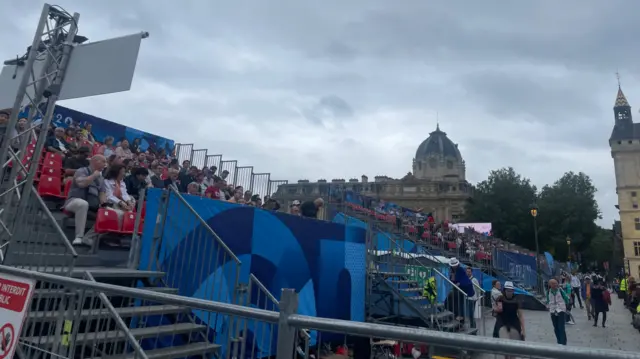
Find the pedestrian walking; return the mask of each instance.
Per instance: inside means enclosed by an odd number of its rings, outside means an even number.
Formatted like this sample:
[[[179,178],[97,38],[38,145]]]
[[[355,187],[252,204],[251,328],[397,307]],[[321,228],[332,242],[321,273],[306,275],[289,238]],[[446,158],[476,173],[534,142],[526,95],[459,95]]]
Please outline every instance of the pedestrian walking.
[[[502,324],[499,330],[499,338],[517,340],[525,340],[525,332],[524,317],[522,312],[520,303],[515,296],[515,289],[513,283],[509,281],[506,281],[504,287],[504,291],[497,301],[497,314],[501,319]],[[509,356],[505,356],[505,359],[511,359],[516,357]]]
[[[599,314],[602,313],[602,327],[605,328],[606,326],[607,313],[609,310],[609,305],[611,304],[611,300],[610,295],[603,281],[598,281],[592,289],[592,293],[594,312],[594,322],[593,326],[596,327],[598,322]]]
[[[496,319],[494,326],[493,335],[494,339],[499,337],[499,330],[502,324],[501,322],[501,318],[498,314],[497,309],[498,311],[498,300],[501,295],[502,297],[501,285],[500,281],[496,280],[492,281],[491,299],[492,311],[492,316]]]
[[[550,314],[555,336],[558,344],[563,345],[567,345],[567,339],[565,327],[566,322],[567,310],[570,302],[569,298],[563,289],[559,285],[558,280],[552,279],[548,281],[549,288],[547,295],[546,304]]]
[[[570,278],[570,282],[572,290],[571,295],[573,303],[572,302],[572,307],[575,308],[575,299],[577,298],[580,308],[580,310],[584,308],[582,303],[581,296],[581,282],[575,271],[574,271]]]
[[[584,300],[584,305],[586,309],[588,318],[589,322],[594,315],[592,301],[592,294],[591,292],[593,284],[590,276],[586,276],[584,279],[584,285],[582,286],[581,295]]]
[[[565,273],[562,278],[561,288],[566,295],[569,301],[566,310],[565,316],[566,324],[575,325],[575,321],[571,311],[573,304],[571,293],[572,293],[572,288],[570,283],[569,274]]]

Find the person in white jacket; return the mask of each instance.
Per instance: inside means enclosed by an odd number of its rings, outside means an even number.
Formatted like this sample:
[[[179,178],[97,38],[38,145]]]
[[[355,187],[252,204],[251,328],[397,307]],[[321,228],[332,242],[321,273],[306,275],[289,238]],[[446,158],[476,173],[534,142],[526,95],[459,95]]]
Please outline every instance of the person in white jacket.
[[[476,310],[478,310],[477,305],[479,302],[481,290],[479,289],[481,288],[477,279],[473,275],[473,268],[467,266],[466,273],[473,285],[474,292],[473,296],[469,298],[469,308],[468,310],[470,318],[470,328],[476,328]]]

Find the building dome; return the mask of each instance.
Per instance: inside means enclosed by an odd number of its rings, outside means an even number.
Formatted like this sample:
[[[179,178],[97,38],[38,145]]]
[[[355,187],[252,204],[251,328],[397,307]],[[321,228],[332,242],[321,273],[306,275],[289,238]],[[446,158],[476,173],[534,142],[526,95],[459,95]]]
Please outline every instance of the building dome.
[[[447,137],[446,133],[440,130],[438,125],[435,131],[431,132],[428,138],[421,143],[416,151],[415,160],[425,160],[430,157],[447,157],[454,158],[461,162],[462,158],[461,154],[456,145]]]

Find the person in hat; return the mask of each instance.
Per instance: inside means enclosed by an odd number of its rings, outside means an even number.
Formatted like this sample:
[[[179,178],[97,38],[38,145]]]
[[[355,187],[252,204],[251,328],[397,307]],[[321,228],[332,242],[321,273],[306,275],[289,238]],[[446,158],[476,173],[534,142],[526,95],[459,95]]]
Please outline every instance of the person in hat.
[[[472,282],[460,264],[459,260],[456,258],[451,258],[449,262],[451,276],[451,280],[460,290],[453,288],[454,294],[454,313],[458,321],[463,321],[465,317],[469,317],[471,313],[468,312],[468,306],[467,302],[468,298],[472,298],[474,295],[474,291]]]
[[[498,298],[497,305],[497,314],[500,318],[501,326],[499,330],[499,337],[505,339],[520,340],[524,340],[525,336],[525,329],[523,311],[522,313],[520,302],[516,300],[514,284],[510,281],[505,281],[503,294]]]

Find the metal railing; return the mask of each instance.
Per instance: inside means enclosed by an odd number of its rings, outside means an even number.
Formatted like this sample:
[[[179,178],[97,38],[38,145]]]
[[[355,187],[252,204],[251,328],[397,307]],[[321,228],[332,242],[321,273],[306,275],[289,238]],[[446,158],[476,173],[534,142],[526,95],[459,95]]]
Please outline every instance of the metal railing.
[[[524,358],[569,359],[639,359],[640,354],[636,352],[557,345],[548,343],[538,343],[473,336],[462,336],[455,334],[420,329],[306,316],[294,314],[298,303],[297,293],[290,289],[283,289],[278,312],[139,289],[94,282],[4,266],[0,266],[0,273],[7,274],[39,281],[39,287],[57,287],[68,293],[78,293],[82,294],[103,293],[108,296],[111,303],[128,300],[149,305],[135,316],[141,323],[157,317],[153,308],[159,306],[173,306],[175,311],[183,311],[217,314],[237,317],[269,325],[277,325],[277,359],[294,359],[296,351],[296,336],[303,327],[319,332],[317,336],[333,333],[347,336],[338,343],[332,342],[310,348],[318,359],[327,356],[332,344],[341,345],[348,344],[356,337],[369,338],[373,345],[356,345],[350,350],[377,353],[381,350],[389,353],[398,348],[401,343],[410,344],[433,355],[449,352],[470,354],[489,353]],[[194,333],[203,333],[205,327],[211,324],[203,321],[181,322],[173,317],[174,322],[162,322],[158,325],[139,328],[129,320],[130,332],[150,358],[160,342],[165,344],[163,350],[182,350],[183,356],[202,355],[223,350],[221,357],[230,358],[232,353]],[[43,332],[39,335],[70,335],[67,339],[71,355],[61,358],[88,358],[86,350],[96,348],[108,358],[108,352],[104,350],[110,345],[125,345],[126,339],[123,334],[111,334],[108,341],[97,342],[98,335],[91,334],[95,327],[81,327],[88,332],[79,329],[55,333]],[[49,344],[36,344],[34,336],[23,332],[19,342],[22,351],[29,347],[44,347]],[[66,308],[69,313],[82,317],[84,312],[76,306]],[[140,358],[134,354],[128,354],[117,358]],[[90,311],[84,313],[95,319],[95,315]],[[30,315],[37,310],[32,304]],[[126,353],[132,353],[134,349],[127,349]],[[246,353],[251,353],[252,348],[247,348]],[[121,306],[121,311],[128,307]]]
[[[403,243],[399,243],[387,233],[373,229],[373,225],[368,225],[368,253],[372,264],[368,268],[373,268],[383,276],[382,280],[392,287],[394,292],[400,295],[399,299],[420,316],[431,328],[435,322],[435,329],[447,331],[460,331],[457,321],[467,320],[462,329],[466,331],[477,329],[476,320],[477,318],[483,326],[485,317],[481,309],[478,319],[475,315],[476,303],[458,286],[450,280],[448,276],[444,274],[436,268],[437,266],[446,268],[446,264],[441,263],[434,257],[429,258],[428,264],[424,255],[416,253],[410,253],[405,250]],[[434,303],[423,295],[423,289],[429,277],[436,277],[436,290],[446,292],[446,299],[442,300],[443,308],[438,308],[435,302],[440,302],[442,297],[436,298]],[[442,309],[447,310],[454,314],[452,318]],[[374,283],[370,283],[369,295],[373,287]],[[425,305],[415,304],[425,302],[429,303]],[[401,312],[399,305],[396,312]]]
[[[0,256],[3,264],[29,269],[44,271],[53,271],[62,275],[70,275],[74,268],[78,254],[49,209],[34,187],[32,185],[30,196],[22,201],[21,212],[8,206],[2,209],[5,221],[0,221],[2,228],[0,235]]]

